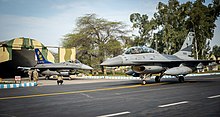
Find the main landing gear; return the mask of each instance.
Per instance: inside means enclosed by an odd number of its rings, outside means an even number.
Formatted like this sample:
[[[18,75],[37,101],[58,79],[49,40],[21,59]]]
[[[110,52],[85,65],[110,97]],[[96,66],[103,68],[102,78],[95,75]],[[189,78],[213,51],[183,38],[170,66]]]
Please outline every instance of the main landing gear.
[[[51,77],[46,75],[45,78],[45,80],[49,80],[50,78]]]
[[[184,82],[184,76],[177,76],[179,82],[182,83]]]
[[[148,84],[147,83],[146,79],[147,80],[148,78],[149,80],[152,75],[153,74],[146,74],[148,75],[144,74],[145,75],[141,74],[140,77],[142,80],[142,85]],[[162,72],[160,76],[156,76],[155,78],[155,82],[158,83],[159,83],[162,77]]]
[[[142,80],[142,85],[146,85],[147,84],[146,80]]]
[[[160,81],[163,76],[163,72],[161,72],[160,75],[155,77],[155,81],[156,83],[160,83]]]
[[[156,76],[155,78],[155,82],[158,83],[160,82],[161,77],[160,76]]]
[[[146,79],[147,80],[148,78],[149,80],[152,74],[147,74],[149,75],[143,74],[141,74],[140,77],[142,80],[142,85],[146,85],[147,83]],[[180,83],[183,83],[184,81],[184,76],[182,75],[178,76],[176,76],[176,77]],[[158,83],[160,82],[163,75],[161,74],[160,76],[156,76],[155,78],[155,82]]]

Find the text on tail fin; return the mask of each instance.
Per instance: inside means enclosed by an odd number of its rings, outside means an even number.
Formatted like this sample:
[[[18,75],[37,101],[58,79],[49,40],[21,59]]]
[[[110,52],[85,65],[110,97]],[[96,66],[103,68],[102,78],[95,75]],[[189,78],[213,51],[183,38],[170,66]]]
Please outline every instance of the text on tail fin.
[[[173,54],[180,58],[185,60],[185,59],[189,60],[194,59],[190,57],[192,53],[193,43],[192,45],[193,41],[194,37],[195,37],[195,33],[193,32],[189,32],[180,50],[181,51],[175,52],[177,53]]]
[[[37,63],[39,64],[50,63],[52,62],[47,61],[44,57],[43,55],[37,47],[35,50],[35,52],[37,59]]]
[[[195,34],[194,32],[189,32],[180,50],[181,51],[190,51],[190,53],[192,49],[192,45]]]

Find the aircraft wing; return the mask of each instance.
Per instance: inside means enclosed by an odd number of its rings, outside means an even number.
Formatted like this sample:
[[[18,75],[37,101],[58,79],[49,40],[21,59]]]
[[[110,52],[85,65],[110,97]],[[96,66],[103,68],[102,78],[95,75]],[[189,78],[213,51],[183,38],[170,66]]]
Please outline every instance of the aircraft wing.
[[[30,67],[23,67],[19,66],[16,68],[22,71],[29,70],[32,68]]]
[[[37,69],[42,70],[46,69],[53,70],[72,70],[77,69],[88,70],[92,70],[93,68],[89,66],[84,64],[76,65],[70,65],[60,64],[56,65],[52,64],[39,64],[34,67],[31,68],[33,69]]]
[[[32,67],[32,69],[80,69],[80,67],[64,66],[34,66],[36,67]]]

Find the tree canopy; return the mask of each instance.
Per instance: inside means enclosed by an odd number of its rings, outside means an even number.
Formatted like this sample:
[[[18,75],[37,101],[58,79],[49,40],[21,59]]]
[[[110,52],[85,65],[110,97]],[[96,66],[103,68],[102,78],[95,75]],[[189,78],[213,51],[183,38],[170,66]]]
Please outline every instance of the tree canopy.
[[[98,17],[94,14],[88,14],[86,15],[78,18],[74,32],[66,35],[65,36],[63,40],[63,46],[66,47],[76,47],[77,49],[77,58],[81,60],[85,63],[90,65],[94,67],[97,67],[94,65],[98,65],[106,59],[107,57],[114,56],[121,54],[123,48],[121,47],[125,47],[127,42],[129,42],[129,37],[127,36],[128,30],[126,30],[126,25],[125,25],[121,22],[117,22],[109,21],[105,19],[101,18],[96,18]]]
[[[214,47],[213,45],[212,53],[216,58],[220,57],[220,46],[215,45]]]
[[[212,39],[214,32],[215,26],[216,28],[215,22],[219,16],[220,10],[220,4],[219,0],[214,0],[206,5],[204,0],[197,0],[193,2],[189,1],[181,4],[178,0],[169,0],[167,4],[160,2],[158,3],[157,10],[152,19],[148,19],[147,14],[143,15],[138,13],[134,13],[130,15],[130,20],[133,24],[133,28],[138,28],[140,36],[138,38],[145,42],[141,43],[150,43],[151,47],[155,48],[160,52],[168,54],[172,54],[176,52],[180,49],[183,42],[186,36],[189,31],[194,31],[196,35],[194,41],[194,54],[195,58],[204,58],[205,54],[204,48],[208,48],[207,40]]]
[[[216,26],[215,23],[220,14],[220,0],[213,0],[212,2],[208,3],[203,0],[196,0],[193,2],[189,1],[181,4],[178,0],[168,0],[168,3],[159,2],[157,6],[157,10],[151,19],[147,14],[134,13],[130,15],[130,20],[133,24],[133,28],[138,29],[139,35],[133,37],[128,35],[129,31],[126,25],[121,22],[109,21],[103,18],[98,18],[96,14],[88,14],[84,16],[78,18],[76,23],[76,27],[73,32],[65,35],[62,41],[63,47],[76,47],[77,51],[77,59],[81,60],[84,63],[96,68],[99,67],[98,65],[103,62],[106,58],[116,56],[122,53],[123,49],[132,46],[145,45],[149,45],[154,48],[161,53],[172,54],[178,51],[181,47],[184,41],[186,36],[189,31],[194,31],[196,35],[193,43],[194,45],[194,50],[193,54],[195,58],[204,58],[210,49],[208,41],[212,39],[214,34],[214,30]]]

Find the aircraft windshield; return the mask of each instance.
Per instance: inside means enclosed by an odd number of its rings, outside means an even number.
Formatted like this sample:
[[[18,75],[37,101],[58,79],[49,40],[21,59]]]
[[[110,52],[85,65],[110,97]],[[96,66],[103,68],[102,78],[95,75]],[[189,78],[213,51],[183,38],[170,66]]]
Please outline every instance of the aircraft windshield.
[[[126,54],[134,54],[147,53],[155,53],[156,51],[154,49],[146,47],[147,46],[141,46],[143,47],[139,46],[134,46],[136,47],[132,47],[128,49],[123,53]]]

